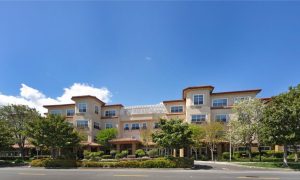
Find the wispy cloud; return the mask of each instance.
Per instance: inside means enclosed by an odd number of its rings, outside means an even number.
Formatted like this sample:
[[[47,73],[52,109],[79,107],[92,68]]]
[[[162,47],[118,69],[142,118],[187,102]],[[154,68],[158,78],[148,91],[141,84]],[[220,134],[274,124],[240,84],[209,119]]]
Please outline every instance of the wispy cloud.
[[[46,112],[46,109],[42,107],[45,105],[57,104],[70,103],[74,103],[71,99],[72,96],[87,95],[91,95],[95,96],[105,102],[109,102],[112,95],[110,91],[106,88],[105,87],[97,88],[91,85],[80,83],[74,83],[73,85],[67,88],[64,88],[64,91],[62,95],[56,98],[54,98],[48,97],[38,90],[26,85],[27,84],[21,84],[20,93],[20,95],[16,96],[2,94],[0,91],[0,105],[16,104],[20,104],[27,105],[30,107],[35,108],[42,114]]]
[[[146,57],[145,58],[146,61],[151,61],[152,59],[153,58],[148,56]]]

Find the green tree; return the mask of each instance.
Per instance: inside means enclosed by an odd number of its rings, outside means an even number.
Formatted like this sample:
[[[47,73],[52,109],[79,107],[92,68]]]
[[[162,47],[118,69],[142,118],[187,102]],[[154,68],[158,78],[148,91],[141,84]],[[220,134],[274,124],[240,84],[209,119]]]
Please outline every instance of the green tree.
[[[288,92],[279,95],[272,98],[268,105],[264,114],[265,114],[263,121],[264,127],[263,131],[266,137],[268,137],[268,141],[273,144],[279,144],[283,145],[284,152],[284,156],[283,160],[284,166],[288,166],[287,157],[287,146],[290,145],[294,146],[300,142],[300,85],[294,87],[290,87]],[[296,161],[297,159],[297,151],[296,153]],[[297,148],[294,149],[297,150]]]
[[[214,158],[214,153],[213,153],[216,148],[217,144],[223,141],[224,139],[224,126],[222,123],[218,122],[211,122],[203,125],[204,133],[205,133],[204,138],[204,142],[207,143],[208,146],[211,152],[211,159],[213,162]]]
[[[80,138],[78,133],[74,130],[73,126],[66,122],[65,117],[58,115],[50,115],[45,118],[40,118],[40,119],[30,123],[30,127],[28,129],[28,136],[30,137],[30,141],[36,146],[38,146],[42,148],[46,148],[50,149],[52,158],[56,158],[58,154],[59,157],[60,155],[61,149],[68,148],[73,148],[78,146],[80,141]]]
[[[198,149],[202,146],[203,142],[204,137],[205,139],[205,132],[203,127],[199,125],[191,124],[190,123],[189,127],[192,133],[192,137],[191,137],[193,142],[192,149],[195,153],[195,159],[199,158],[198,157]]]
[[[111,146],[109,142],[109,140],[111,140],[117,137],[118,131],[116,128],[108,128],[110,129],[106,129],[99,131],[98,132],[96,136],[97,142],[106,148],[110,148]]]
[[[192,137],[192,132],[189,128],[189,126],[187,123],[183,123],[182,120],[178,119],[170,119],[172,120],[161,119],[159,123],[159,128],[160,126],[161,130],[157,131],[152,134],[153,141],[162,147],[167,148],[175,149],[176,153],[178,151],[176,150],[183,148],[188,147],[193,144]]]
[[[7,123],[7,122],[0,120],[0,150],[8,149],[14,142],[13,138],[13,134],[11,132]]]
[[[233,136],[241,140],[241,144],[245,145],[247,147],[250,160],[252,157],[251,148],[253,145],[253,141],[256,140],[258,141],[259,149],[260,150],[261,141],[263,140],[261,135],[260,134],[259,128],[261,128],[263,116],[264,108],[265,110],[265,105],[261,100],[254,98],[249,98],[251,99],[244,100],[239,102],[235,104],[233,110],[234,114],[231,118],[231,120],[230,124],[232,132],[231,132]]]
[[[24,156],[25,144],[28,137],[27,138],[27,133],[28,125],[29,123],[34,121],[40,117],[40,114],[34,109],[24,105],[8,105],[6,106],[1,106],[0,109],[0,120],[7,122],[9,128],[11,133],[13,134],[15,142],[19,147],[20,153],[23,160]]]

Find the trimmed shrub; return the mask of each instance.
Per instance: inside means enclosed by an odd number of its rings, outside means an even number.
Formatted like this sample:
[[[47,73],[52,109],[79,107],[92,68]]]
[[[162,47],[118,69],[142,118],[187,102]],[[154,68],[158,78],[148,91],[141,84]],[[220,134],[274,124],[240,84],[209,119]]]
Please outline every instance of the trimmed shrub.
[[[266,156],[268,157],[279,158],[283,158],[283,152],[280,151],[276,152],[273,150],[268,150],[270,151],[266,151]]]
[[[154,158],[152,157],[157,157],[158,155],[158,150],[156,149],[152,149],[148,151],[147,150],[147,154],[148,156]]]
[[[190,168],[194,166],[194,159],[185,157],[169,157],[166,159],[170,160],[176,164],[174,165],[178,168]]]
[[[105,159],[112,159],[112,156],[110,155],[103,155],[102,158]]]
[[[110,153],[111,157],[112,155],[114,158],[117,153],[117,151],[115,150],[111,150]]]
[[[124,157],[124,154],[120,153],[117,153],[115,156],[116,159],[119,159]]]
[[[222,155],[222,159],[227,160],[229,160],[230,156],[229,152],[223,152]]]
[[[177,167],[177,164],[174,162],[170,160],[164,159],[156,159],[154,160],[149,160],[140,162],[140,167],[145,168],[173,168]]]
[[[93,160],[91,161],[96,161],[101,160],[101,156],[105,155],[104,154],[104,153],[103,151],[93,152],[87,151],[85,150],[83,154],[84,154],[84,159]]]
[[[138,157],[142,157],[146,155],[145,151],[143,149],[139,149],[135,151],[135,155]]]
[[[123,154],[124,158],[125,157],[128,155],[128,151],[126,150],[124,150],[120,153]]]
[[[40,167],[57,168],[62,167],[64,168],[77,167],[77,164],[75,160],[71,160],[57,159],[36,159],[31,162],[31,166],[34,167]]]

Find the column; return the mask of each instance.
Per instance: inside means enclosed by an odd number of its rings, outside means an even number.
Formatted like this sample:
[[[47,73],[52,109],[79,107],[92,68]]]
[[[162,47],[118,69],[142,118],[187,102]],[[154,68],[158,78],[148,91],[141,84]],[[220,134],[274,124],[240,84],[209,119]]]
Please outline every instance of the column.
[[[173,149],[173,157],[176,157],[176,149]]]
[[[116,144],[117,152],[120,153],[120,144]]]
[[[132,143],[132,155],[135,155],[136,147],[136,143]]]
[[[183,148],[181,149],[180,150],[180,157],[184,157],[184,148]]]

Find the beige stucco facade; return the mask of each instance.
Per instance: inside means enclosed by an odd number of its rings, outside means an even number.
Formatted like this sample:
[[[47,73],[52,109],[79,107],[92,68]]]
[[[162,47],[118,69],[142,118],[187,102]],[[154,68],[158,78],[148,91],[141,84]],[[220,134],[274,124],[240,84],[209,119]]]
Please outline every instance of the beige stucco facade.
[[[142,143],[141,132],[146,129],[153,131],[158,128],[156,126],[160,118],[165,118],[169,119],[178,118],[183,120],[184,122],[201,124],[207,122],[215,121],[217,116],[220,117],[226,117],[225,124],[230,120],[230,116],[232,113],[232,107],[236,98],[244,98],[255,97],[261,90],[259,89],[238,91],[222,92],[214,92],[214,86],[198,86],[185,88],[182,93],[182,98],[175,100],[168,100],[156,105],[133,106],[125,107],[122,104],[108,105],[93,96],[80,96],[72,97],[74,104],[58,105],[45,105],[44,107],[48,109],[48,113],[59,113],[67,117],[67,121],[71,123],[76,127],[86,132],[88,136],[87,143],[95,143],[95,137],[98,131],[100,131],[106,128],[114,128],[118,129],[118,137],[114,140],[111,143],[116,145],[118,150],[122,150],[122,145],[127,148],[129,143],[133,152]],[[67,110],[71,109],[74,109],[74,114],[67,116]],[[219,101],[223,103],[214,103],[214,100]],[[80,107],[86,107],[80,110]]]

